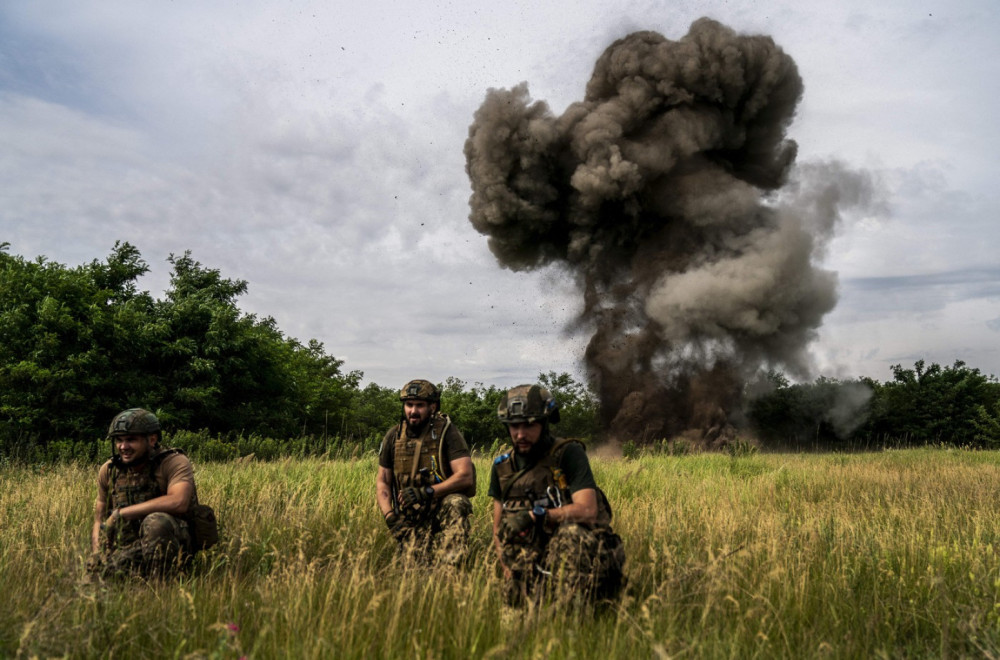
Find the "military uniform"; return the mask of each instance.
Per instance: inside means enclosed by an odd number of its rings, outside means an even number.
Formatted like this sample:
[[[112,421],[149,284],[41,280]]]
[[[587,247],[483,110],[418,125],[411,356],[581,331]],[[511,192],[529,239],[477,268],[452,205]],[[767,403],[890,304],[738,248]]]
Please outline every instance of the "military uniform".
[[[472,456],[469,447],[459,430],[452,425],[446,415],[435,413],[428,421],[419,435],[414,435],[405,421],[390,428],[384,437],[379,456],[379,466],[393,471],[393,502],[396,507],[396,494],[410,486],[420,488],[439,483],[451,476],[451,461]],[[465,492],[449,494],[417,508],[407,508],[400,511],[401,521],[391,530],[401,549],[420,561],[427,561],[434,558],[444,563],[459,565],[467,555],[469,535],[469,518],[472,513],[471,497],[475,495],[475,484]]]
[[[162,573],[175,566],[193,551],[192,536],[188,521],[164,512],[154,512],[138,520],[120,520],[110,535],[105,534],[101,553],[90,567],[93,571],[106,575],[153,572]],[[98,476],[98,497],[108,504],[108,511],[147,501],[165,494],[172,485],[186,481],[194,487],[193,469],[189,460],[180,450],[160,449],[148,456],[144,464],[135,469],[119,465],[113,458],[101,466]],[[196,492],[190,504],[192,510],[197,504]]]
[[[576,440],[553,438],[546,433],[530,456],[523,456],[510,451],[497,457],[493,463],[488,494],[503,505],[501,521],[539,506],[548,509],[571,503],[575,492],[592,488],[597,494],[598,515],[594,523],[562,523],[553,527],[538,524],[525,535],[509,533],[502,522],[500,529],[501,559],[513,575],[505,584],[505,598],[509,604],[518,604],[528,597],[540,595],[542,586],[555,586],[558,595],[606,598],[616,595],[623,582],[624,551],[621,540],[611,529],[612,512],[604,493],[597,487],[582,443]]]

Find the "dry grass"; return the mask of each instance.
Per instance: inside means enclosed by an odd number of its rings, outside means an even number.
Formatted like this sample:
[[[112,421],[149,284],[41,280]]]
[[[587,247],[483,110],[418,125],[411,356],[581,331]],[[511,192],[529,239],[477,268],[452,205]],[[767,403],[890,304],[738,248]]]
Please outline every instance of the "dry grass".
[[[96,467],[0,468],[0,657],[403,657],[426,658],[481,657],[884,657],[1000,656],[1000,519],[1000,453],[918,450],[859,455],[701,455],[593,461],[595,472],[615,508],[615,528],[626,542],[630,583],[621,603],[596,609],[542,606],[526,613],[502,608],[490,545],[485,476],[475,503],[472,558],[460,573],[397,564],[374,504],[374,457],[350,461],[300,460],[202,465],[197,472],[200,497],[218,510],[226,539],[186,574],[172,580],[91,585],[82,584]],[[479,475],[488,475],[488,461],[479,460]]]

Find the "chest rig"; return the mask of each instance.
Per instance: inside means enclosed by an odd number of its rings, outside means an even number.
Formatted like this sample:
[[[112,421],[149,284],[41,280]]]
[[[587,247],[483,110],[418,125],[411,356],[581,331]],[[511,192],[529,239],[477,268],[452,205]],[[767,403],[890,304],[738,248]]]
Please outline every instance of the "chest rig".
[[[405,430],[405,422],[401,422],[397,430],[397,435],[394,446],[394,456],[393,471],[397,489],[401,490],[411,485],[416,487],[427,486],[444,481],[450,474],[450,465],[443,456],[444,436],[451,424],[449,416],[437,413],[431,418],[417,438],[409,437]]]
[[[155,477],[155,472],[164,459],[173,454],[184,454],[182,449],[165,449],[148,458],[142,469],[134,470],[123,464],[119,456],[113,456],[109,472],[108,507],[109,511],[154,499],[164,494]],[[127,525],[137,532],[140,520],[129,520]]]
[[[501,501],[503,505],[503,516],[509,516],[523,510],[530,510],[537,504],[546,508],[552,508],[573,502],[565,475],[559,466],[560,460],[566,448],[574,442],[583,446],[581,441],[571,438],[556,438],[548,453],[534,464],[521,469],[516,469],[513,450],[495,459],[495,467],[501,491]],[[610,506],[604,493],[597,487],[597,495],[598,513],[594,527],[605,527],[610,525],[612,514]]]
[[[145,466],[139,470],[133,470],[123,464],[117,455],[112,458],[109,474],[108,508],[110,510],[144,502],[164,494],[155,476],[155,472],[164,459],[173,454],[186,454],[182,449],[167,449],[159,452],[147,459]]]

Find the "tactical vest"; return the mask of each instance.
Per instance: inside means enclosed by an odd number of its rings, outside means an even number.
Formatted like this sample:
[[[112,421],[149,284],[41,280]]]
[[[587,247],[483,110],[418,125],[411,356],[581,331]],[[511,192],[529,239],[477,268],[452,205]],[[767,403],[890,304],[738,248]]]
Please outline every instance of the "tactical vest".
[[[119,457],[113,457],[109,471],[108,506],[108,511],[148,501],[164,494],[155,477],[155,471],[165,458],[174,454],[185,454],[182,449],[165,449],[148,458],[143,469],[133,470],[121,463]],[[129,520],[128,523],[133,532],[137,533],[141,520]],[[196,498],[191,504],[197,504]]]
[[[494,463],[499,482],[504,517],[520,511],[533,508],[536,501],[547,499],[546,508],[554,507],[572,502],[572,498],[565,475],[559,467],[561,457],[566,448],[572,443],[584,444],[574,438],[556,438],[548,453],[532,466],[518,471],[514,465],[513,450],[497,458]],[[598,509],[597,518],[592,527],[607,527],[611,524],[612,514],[609,502],[601,489],[596,487]]]
[[[394,446],[394,459],[393,470],[397,488],[401,490],[411,485],[418,486],[427,486],[445,480],[450,474],[450,463],[443,455],[444,437],[451,423],[447,415],[435,414],[426,425],[419,437],[410,438],[405,431],[405,422],[401,422],[397,430],[397,435]]]
[[[117,455],[112,461],[109,472],[109,509],[120,508],[144,502],[163,495],[155,476],[155,471],[165,458],[175,453],[184,454],[183,450],[177,449],[165,449],[148,458],[143,470],[133,470],[119,462]]]

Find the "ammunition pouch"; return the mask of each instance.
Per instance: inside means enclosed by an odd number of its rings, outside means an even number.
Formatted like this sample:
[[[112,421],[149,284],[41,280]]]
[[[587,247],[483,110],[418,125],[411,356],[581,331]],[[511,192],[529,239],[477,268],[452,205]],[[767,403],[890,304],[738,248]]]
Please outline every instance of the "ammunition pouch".
[[[217,521],[214,510],[211,506],[203,504],[194,504],[184,518],[187,522],[191,536],[192,550],[195,551],[207,549],[217,544],[219,540],[219,534]]]

